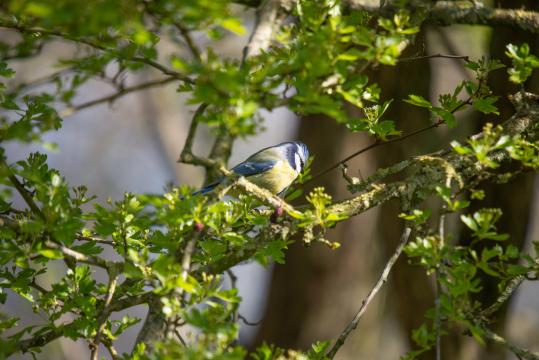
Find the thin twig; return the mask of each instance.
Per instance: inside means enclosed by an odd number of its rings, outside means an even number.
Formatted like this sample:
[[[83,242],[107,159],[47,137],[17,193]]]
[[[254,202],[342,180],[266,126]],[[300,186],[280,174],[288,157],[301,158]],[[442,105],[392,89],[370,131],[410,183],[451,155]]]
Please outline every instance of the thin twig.
[[[189,29],[182,24],[174,21],[173,26],[179,31],[193,56],[197,61],[201,61],[201,52],[200,50],[191,37]],[[164,22],[163,19],[158,12],[156,12],[150,7],[148,2],[143,2],[143,5],[147,13],[154,18],[158,25],[159,26]]]
[[[179,23],[174,23],[174,25],[178,30],[181,34],[193,56],[196,60],[201,61],[201,52],[193,40],[188,29],[181,24]]]
[[[38,291],[43,295],[50,293],[47,290],[37,283],[36,284],[35,278],[31,280],[33,281],[29,283],[29,285]]]
[[[335,164],[320,172],[316,174],[310,179],[304,182],[303,185],[309,183],[322,176],[339,167],[345,163],[356,157],[361,154],[368,151],[380,146],[398,142],[419,134],[442,125],[445,122],[442,120],[438,120],[438,121],[426,127],[419,129],[408,134],[403,136],[391,139],[387,141],[383,141],[375,140],[375,142],[363,148],[348,156],[342,160]]]
[[[124,88],[117,92],[111,95],[106,96],[93,100],[74,106],[63,109],[60,113],[60,117],[67,117],[72,115],[76,112],[90,107],[104,103],[112,103],[119,98],[130,93],[146,89],[163,85],[176,80],[178,80],[173,77],[169,77],[163,79],[155,80],[136,85],[129,87]]]
[[[109,271],[109,280],[108,284],[106,297],[102,312],[97,320],[98,325],[98,329],[94,338],[90,345],[91,351],[91,360],[98,360],[99,343],[101,342],[101,335],[106,325],[107,319],[110,313],[109,308],[115,292],[118,280],[119,274],[117,269],[113,267]]]
[[[103,268],[108,270],[117,266],[122,266],[122,263],[115,262],[106,260],[99,257],[86,255],[82,253],[78,252],[63,245],[50,240],[49,240],[44,243],[49,248],[59,250],[66,257],[78,262],[80,262],[99,267]]]
[[[197,109],[191,121],[190,127],[181,153],[178,161],[186,164],[190,164],[203,166],[209,168],[216,166],[216,162],[210,158],[205,158],[198,156],[194,155],[192,150],[194,139],[196,135],[196,131],[201,117],[208,106],[207,104],[203,103]]]
[[[358,311],[352,320],[343,331],[333,346],[327,354],[327,358],[333,359],[351,332],[355,329],[370,303],[374,298],[386,281],[394,264],[395,264],[407,243],[411,232],[411,228],[407,226],[404,230],[397,248],[386,264],[383,271],[374,287],[370,291],[367,296],[363,301]]]
[[[77,234],[76,238],[80,241],[84,241],[93,242],[106,245],[113,246],[115,245],[114,241],[100,238],[93,236],[85,236],[81,234]]]
[[[410,57],[399,58],[397,62],[407,62],[419,60],[438,58],[452,59],[457,60],[464,60],[465,62],[469,62],[469,56],[453,55],[444,54],[438,53],[439,54],[426,55],[422,56]]]
[[[244,316],[238,313],[238,319],[240,320],[245,324],[249,326],[256,326],[260,325],[263,321],[263,319],[260,320],[256,322],[251,322],[247,320]]]
[[[303,183],[302,186],[313,181],[318,178],[326,174],[344,164],[350,160],[363,153],[373,149],[380,146],[389,144],[399,142],[437,127],[445,123],[445,121],[440,117],[436,122],[430,125],[420,129],[414,131],[408,134],[401,136],[385,141],[381,141],[378,139],[373,143],[357,151],[344,159],[322,171],[314,175],[308,180]],[[475,93],[463,101],[451,111],[452,115],[466,105],[470,105],[475,94]]]
[[[102,45],[87,39],[81,38],[57,31],[50,30],[41,28],[27,27],[18,23],[14,23],[9,21],[0,20],[0,28],[4,28],[16,30],[20,32],[41,34],[41,35],[58,37],[65,40],[86,45],[98,50],[106,52],[111,50]],[[149,58],[141,56],[134,56],[129,58],[122,58],[119,60],[137,62],[145,64],[156,69],[165,74],[190,84],[194,84],[194,80],[183,74],[168,68],[165,66]]]
[[[180,275],[182,280],[186,282],[191,266],[191,259],[196,247],[196,243],[200,236],[203,231],[201,228],[201,230],[195,229],[193,232],[193,234],[187,243],[183,251],[183,254],[181,260],[181,265],[182,271]],[[178,290],[179,295],[182,295],[183,291],[182,286]]]
[[[459,52],[453,42],[449,37],[447,33],[442,28],[436,27],[434,28],[441,40],[441,44],[447,51],[448,52],[452,54],[456,54]],[[457,68],[463,77],[471,81],[474,79],[470,72],[466,70],[466,68],[462,66],[458,66]],[[468,62],[469,60],[465,61]]]
[[[43,220],[47,220],[44,214],[34,201],[32,193],[28,190],[26,188],[17,178],[11,169],[6,162],[2,159],[0,159],[0,166],[5,168],[8,174],[8,178],[13,185],[17,191],[22,197],[33,213]]]
[[[28,82],[20,83],[15,85],[13,89],[8,90],[9,95],[13,94],[18,93],[23,90],[28,90],[32,88],[49,82],[57,78],[68,74],[72,72],[76,71],[76,67],[67,67],[69,68],[64,68],[57,71],[53,73],[33,80]]]
[[[175,335],[177,336],[179,340],[185,348],[187,346],[186,342],[182,336],[181,335],[178,329],[176,327],[174,330]]]

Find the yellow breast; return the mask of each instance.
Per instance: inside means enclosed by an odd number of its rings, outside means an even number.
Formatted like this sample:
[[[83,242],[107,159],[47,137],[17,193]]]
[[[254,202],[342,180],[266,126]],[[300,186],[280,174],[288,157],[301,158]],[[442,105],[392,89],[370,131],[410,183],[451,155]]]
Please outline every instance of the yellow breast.
[[[297,178],[297,174],[291,166],[285,161],[279,160],[273,167],[272,169],[265,172],[261,174],[250,176],[247,179],[257,185],[266,189],[275,194],[277,194],[283,191],[292,184],[293,181]]]

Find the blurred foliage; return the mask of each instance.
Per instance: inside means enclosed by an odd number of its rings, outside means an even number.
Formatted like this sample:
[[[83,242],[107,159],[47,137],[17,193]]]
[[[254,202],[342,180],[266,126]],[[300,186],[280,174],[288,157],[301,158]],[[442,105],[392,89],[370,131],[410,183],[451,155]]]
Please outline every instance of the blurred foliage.
[[[255,260],[263,264],[285,261],[284,253],[296,234],[302,234],[306,244],[316,240],[336,249],[340,244],[324,239],[325,230],[346,219],[345,215],[332,211],[332,198],[319,187],[306,197],[307,206],[284,213],[269,206],[278,200],[244,192],[231,202],[218,198],[227,188],[221,188],[207,196],[192,196],[192,189],[180,186],[160,195],[126,193],[123,200],[97,205],[84,186],[71,187],[59,171],[49,168],[45,154],[31,153],[25,160],[9,165],[4,148],[0,147],[0,302],[12,296],[23,298],[46,322],[18,329],[17,318],[7,314],[0,322],[0,358],[19,351],[40,352],[44,345],[55,338],[86,339],[94,350],[100,342],[111,347],[123,332],[141,320],[127,315],[120,320],[110,320],[110,313],[144,303],[157,303],[169,331],[151,344],[139,342],[128,359],[241,359],[248,355],[238,341],[238,289],[223,287],[223,274],[242,261]],[[0,42],[0,144],[11,142],[43,142],[42,134],[62,128],[61,108],[67,109],[89,79],[102,78],[113,84],[120,96],[125,90],[121,75],[150,69],[179,82],[178,91],[189,93],[189,104],[206,104],[199,120],[217,131],[234,137],[253,135],[261,130],[260,110],[286,106],[298,114],[326,114],[354,132],[366,132],[381,142],[399,137],[398,122],[384,117],[393,100],[380,101],[382,89],[367,76],[367,69],[397,64],[402,50],[418,31],[423,14],[408,11],[405,5],[388,19],[361,11],[343,12],[338,1],[300,0],[288,14],[296,19],[280,27],[274,43],[258,55],[239,60],[222,56],[213,49],[214,40],[246,33],[236,6],[225,0],[115,0],[82,2],[74,0],[8,0],[0,6],[0,26],[17,32],[15,43]],[[443,319],[443,329],[458,324],[466,329],[482,344],[486,321],[474,317],[484,304],[473,302],[470,296],[481,288],[478,271],[500,279],[501,288],[513,278],[537,270],[536,260],[512,247],[499,244],[508,237],[495,231],[501,211],[487,208],[460,218],[472,232],[471,247],[457,247],[427,227],[431,209],[412,209],[401,217],[421,230],[406,249],[408,256],[433,274],[443,289],[437,317]],[[454,113],[469,108],[497,116],[496,99],[507,94],[492,94],[486,82],[489,73],[502,67],[498,61],[479,59],[465,64],[475,75],[475,81],[464,80],[451,93],[440,95],[437,103],[411,93],[405,102],[428,109],[440,125],[459,126]],[[523,137],[503,135],[503,128],[486,125],[482,136],[452,144],[455,153],[494,170],[499,165],[492,154],[503,150],[524,167],[536,169],[539,165],[538,144]],[[44,80],[11,86],[6,79],[18,79],[10,64],[17,59],[39,56],[41,49],[52,41],[66,41],[78,47],[72,58],[58,59],[59,70]],[[323,359],[330,342],[319,342],[304,352],[263,345],[250,356],[255,359]],[[526,45],[507,45],[513,65],[508,71],[511,81],[522,84],[539,64]],[[471,199],[463,199],[448,182],[435,187],[447,214],[465,210],[471,201],[481,199],[481,190],[471,183]],[[411,335],[419,348],[406,356],[410,359],[434,346],[440,326],[429,313],[425,324]],[[38,285],[54,262],[64,262],[67,271],[48,288]],[[160,41],[164,36],[177,44],[177,51],[166,59],[161,55]],[[202,51],[190,43],[190,30],[208,38],[209,44]],[[97,267],[108,273],[108,283],[97,282],[93,276]],[[110,247],[121,261],[111,261],[102,256],[104,247]],[[52,92],[36,91],[36,85],[46,82],[57,85]],[[26,210],[12,207],[17,192],[27,204]],[[188,324],[195,331],[182,335],[173,331]],[[475,243],[486,244],[480,253],[474,248]],[[357,108],[359,112],[348,112],[345,105]],[[74,321],[64,322],[68,313]]]

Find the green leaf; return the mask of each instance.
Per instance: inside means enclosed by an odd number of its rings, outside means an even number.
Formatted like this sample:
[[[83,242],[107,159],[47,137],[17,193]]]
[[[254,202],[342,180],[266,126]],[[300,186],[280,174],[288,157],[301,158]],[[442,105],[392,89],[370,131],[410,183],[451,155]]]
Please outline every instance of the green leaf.
[[[421,96],[420,95],[416,95],[410,94],[408,99],[403,100],[410,104],[421,107],[429,108],[429,109],[433,107],[433,105],[427,100]]]
[[[0,59],[0,76],[7,78],[11,78],[16,72],[10,68],[9,67],[7,63],[8,62],[2,61]]]
[[[496,106],[492,105],[498,100],[498,96],[490,96],[484,98],[478,99],[473,102],[473,107],[477,110],[485,114],[493,113],[499,116],[499,112]]]
[[[471,217],[467,215],[461,215],[460,217],[463,223],[469,228],[474,231],[478,231],[479,229],[478,225],[475,220]]]
[[[43,250],[39,250],[38,253],[47,258],[52,259],[62,259],[63,257],[62,253],[60,250],[52,249],[41,249]]]
[[[237,35],[243,35],[247,32],[245,28],[238,19],[234,18],[227,18],[220,22],[220,26],[221,26],[227,30],[236,34]]]
[[[452,128],[456,126],[456,119],[453,113],[443,108],[435,107],[431,107],[431,111],[440,117],[449,128]]]

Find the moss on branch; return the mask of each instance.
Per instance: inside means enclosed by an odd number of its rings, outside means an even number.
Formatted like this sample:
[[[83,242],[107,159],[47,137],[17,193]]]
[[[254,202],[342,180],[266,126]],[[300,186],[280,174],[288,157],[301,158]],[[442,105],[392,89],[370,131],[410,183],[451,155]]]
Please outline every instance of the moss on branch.
[[[415,166],[415,172],[403,180],[390,183],[377,183],[353,185],[349,186],[353,193],[367,188],[366,191],[352,198],[333,205],[329,211],[349,217],[357,215],[373,207],[381,204],[389,200],[398,198],[402,201],[422,200],[434,192],[437,185],[443,185],[448,176],[460,178],[459,185],[461,189],[466,183],[472,183],[487,172],[486,166],[471,160],[471,158],[448,151],[439,156],[419,157],[408,163],[408,167]],[[511,99],[517,111],[514,115],[503,124],[504,134],[509,136],[522,135],[530,140],[537,138],[539,119],[539,95],[527,93],[516,93]],[[498,151],[491,155],[499,163],[509,162],[511,159],[508,153],[504,151]],[[382,169],[376,172],[382,174],[393,173],[391,169]],[[370,178],[378,180],[382,177],[376,174]],[[402,163],[396,165],[402,171]],[[473,136],[478,139],[482,133]]]

